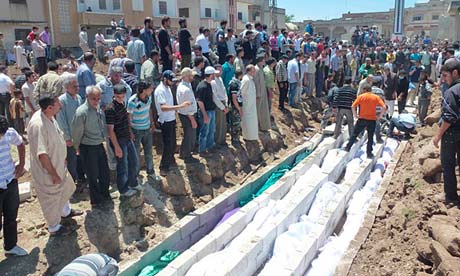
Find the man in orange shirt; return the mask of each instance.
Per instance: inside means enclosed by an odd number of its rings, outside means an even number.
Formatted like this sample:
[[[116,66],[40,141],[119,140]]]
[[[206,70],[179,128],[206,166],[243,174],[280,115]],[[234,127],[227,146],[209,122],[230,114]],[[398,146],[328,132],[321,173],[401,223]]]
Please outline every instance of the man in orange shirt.
[[[372,152],[373,148],[373,139],[376,126],[376,121],[386,112],[386,108],[385,104],[381,98],[377,95],[373,94],[370,86],[366,84],[363,88],[363,93],[357,97],[357,98],[353,103],[352,108],[353,116],[358,119],[355,125],[354,131],[345,149],[347,151],[349,151],[355,142],[357,137],[360,133],[366,129],[368,134],[367,151],[367,158],[373,158],[374,156]],[[378,106],[382,107],[382,111],[377,115],[376,109]],[[357,109],[359,105],[359,114],[358,116]]]

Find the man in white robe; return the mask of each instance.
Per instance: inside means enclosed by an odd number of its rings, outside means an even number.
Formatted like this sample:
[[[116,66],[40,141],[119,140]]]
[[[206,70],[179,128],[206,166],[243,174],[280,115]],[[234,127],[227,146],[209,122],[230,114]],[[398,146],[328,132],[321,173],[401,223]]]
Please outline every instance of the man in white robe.
[[[243,114],[241,119],[243,139],[251,141],[258,140],[258,117],[256,105],[256,87],[253,78],[256,73],[256,69],[254,65],[247,65],[246,70],[247,74],[243,78],[241,84],[241,91],[243,106],[242,104]]]

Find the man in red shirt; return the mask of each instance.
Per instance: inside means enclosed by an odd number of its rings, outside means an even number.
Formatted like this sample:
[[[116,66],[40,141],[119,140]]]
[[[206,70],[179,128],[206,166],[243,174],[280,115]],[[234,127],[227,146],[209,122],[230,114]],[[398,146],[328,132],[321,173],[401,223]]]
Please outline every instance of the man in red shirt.
[[[34,40],[36,35],[38,35],[39,27],[35,26],[33,26],[31,32],[28,34],[27,39],[30,43]]]
[[[353,103],[352,108],[353,116],[358,119],[355,125],[354,131],[345,149],[347,151],[349,151],[354,143],[359,134],[366,129],[368,134],[367,149],[367,158],[373,158],[374,156],[372,152],[373,148],[373,139],[376,126],[376,122],[386,112],[386,107],[384,102],[379,96],[372,93],[372,88],[368,85],[363,86],[363,93],[357,97],[357,98]],[[379,106],[383,109],[377,116],[377,108]],[[358,116],[357,109],[359,105],[359,114]]]

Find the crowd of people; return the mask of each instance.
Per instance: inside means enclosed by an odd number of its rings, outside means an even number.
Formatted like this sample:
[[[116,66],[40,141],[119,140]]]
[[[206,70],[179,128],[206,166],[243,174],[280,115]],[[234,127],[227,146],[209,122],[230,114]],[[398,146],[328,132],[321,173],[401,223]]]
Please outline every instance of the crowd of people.
[[[106,60],[108,49],[103,35],[99,30],[94,38],[95,50],[90,49],[86,28],[82,27],[79,37],[83,54],[77,59],[72,55],[61,65],[49,57],[49,31],[38,32],[35,26],[28,36],[33,48],[33,59],[26,59],[22,41],[16,42],[17,64],[23,73],[12,80],[5,65],[0,67],[0,142],[1,160],[5,167],[0,179],[0,205],[3,209],[5,250],[7,254],[26,255],[26,251],[17,245],[17,209],[19,205],[17,179],[24,171],[25,143],[29,143],[31,171],[35,189],[51,236],[67,235],[73,230],[61,224],[61,220],[81,215],[81,211],[71,208],[69,200],[75,190],[75,183],[88,183],[91,207],[98,208],[112,201],[109,191],[110,182],[115,182],[121,197],[131,197],[143,188],[140,179],[142,151],[148,180],[159,181],[176,167],[176,122],[180,119],[183,135],[178,156],[187,164],[200,163],[198,157],[207,158],[218,149],[227,147],[227,132],[235,147],[258,140],[260,134],[274,128],[274,96],[278,93],[278,108],[283,114],[302,107],[301,102],[307,98],[326,98],[329,106],[324,113],[322,127],[326,126],[329,118],[336,115],[335,137],[339,137],[344,116],[351,139],[344,150],[349,150],[364,129],[368,132],[367,156],[371,159],[375,133],[378,144],[382,142],[380,124],[382,117],[390,120],[387,136],[393,136],[395,127],[408,138],[418,124],[423,126],[430,102],[433,86],[441,86],[443,93],[443,123],[434,144],[443,140],[441,153],[446,176],[446,196],[451,200],[456,199],[455,157],[459,136],[455,131],[459,112],[457,82],[460,76],[460,45],[426,39],[414,43],[384,40],[372,30],[357,29],[350,45],[324,37],[314,31],[313,24],[308,24],[305,33],[296,33],[284,29],[267,32],[267,25],[247,23],[245,30],[239,34],[222,21],[215,31],[202,27],[197,37],[193,37],[185,19],[180,19],[178,33],[171,32],[171,18],[163,17],[160,29],[153,29],[153,18],[145,18],[143,28],[127,28],[111,21],[114,30],[130,34],[127,38],[119,37],[110,59]],[[155,170],[152,148],[155,129],[161,131],[163,147],[158,175]],[[96,61],[110,63],[106,76],[94,73]],[[20,163],[15,166],[9,153],[10,144],[18,147]],[[418,120],[405,111],[406,106],[414,106],[417,97]],[[393,116],[396,104],[399,115]]]

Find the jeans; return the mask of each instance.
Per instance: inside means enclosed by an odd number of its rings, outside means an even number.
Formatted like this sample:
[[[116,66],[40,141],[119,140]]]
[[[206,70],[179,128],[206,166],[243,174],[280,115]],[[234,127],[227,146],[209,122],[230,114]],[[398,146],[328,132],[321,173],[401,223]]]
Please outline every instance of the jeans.
[[[110,200],[109,187],[110,182],[109,177],[109,170],[107,160],[107,156],[103,144],[97,145],[88,145],[80,144],[80,156],[82,161],[89,186],[90,196],[90,200],[91,204],[99,204],[106,200]]]
[[[424,121],[427,115],[429,106],[431,101],[431,100],[429,97],[428,99],[419,97],[418,104],[418,112],[420,123],[424,124]]]
[[[346,150],[349,151],[356,140],[359,134],[366,129],[367,131],[368,136],[367,145],[367,154],[370,155],[372,154],[373,146],[373,139],[376,126],[376,121],[372,120],[358,119],[358,120],[355,126],[353,134],[352,134],[346,147]]]
[[[208,124],[203,123],[200,130],[199,143],[199,152],[203,152],[209,149],[213,146],[214,146],[215,124],[215,110],[210,110],[212,111],[206,111],[209,120]]]
[[[75,148],[73,146],[71,147],[67,147],[67,166],[68,170],[72,177],[75,183],[78,179],[83,179],[84,177],[83,165],[79,156],[77,156]]]
[[[179,114],[179,116],[183,129],[184,135],[183,133],[183,138],[180,149],[180,156],[185,159],[190,158],[192,157],[192,153],[191,153],[195,146],[196,140],[196,129],[193,129],[192,126],[191,122],[188,116],[186,115]]]
[[[397,101],[398,107],[398,113],[400,113],[405,109],[406,105],[406,97],[402,97],[402,99]]]
[[[447,199],[452,200],[458,200],[457,185],[457,181],[455,171],[456,166],[459,165],[460,151],[460,130],[451,128],[446,131],[442,137],[441,144],[441,163],[443,172],[444,184],[444,191]]]
[[[288,102],[289,106],[294,106],[295,104],[295,99],[297,91],[297,87],[298,83],[289,83],[289,96],[288,94],[289,99]]]
[[[9,108],[10,104],[11,96],[8,91],[8,93],[0,95],[0,115],[5,116],[6,116],[9,123],[11,125],[12,122]]]
[[[408,134],[413,131],[413,128],[410,129],[406,127],[395,117],[394,117],[392,118],[391,118],[388,131],[387,130],[387,135],[390,136],[392,135],[395,127],[400,131],[406,133],[404,134]]]
[[[419,82],[413,82],[411,83],[415,86],[415,90],[409,90],[408,96],[407,99],[407,104],[412,105],[414,105],[414,100],[415,102],[416,95],[418,95],[419,87]]]
[[[191,67],[191,54],[182,54],[181,57],[182,57],[181,64],[181,69],[185,68],[186,67]]]
[[[162,131],[163,143],[163,149],[162,158],[160,164],[160,170],[169,170],[171,165],[175,163],[174,154],[176,142],[176,120],[168,122],[160,123],[160,127]]]
[[[334,138],[336,138],[336,140],[341,133],[341,130],[343,118],[345,116],[348,128],[350,138],[352,136],[354,127],[353,124],[354,124],[352,111],[351,109],[343,108],[338,108],[336,118],[336,124],[334,132]]]
[[[279,107],[280,109],[284,108],[284,104],[285,104],[287,98],[288,88],[288,82],[278,82],[279,92]]]
[[[141,145],[142,143],[142,148],[143,148],[146,171],[148,175],[154,175],[153,154],[152,152],[153,140],[152,134],[149,129],[144,130],[140,130],[132,129],[132,131],[135,137],[134,143],[137,153],[138,159],[140,159],[140,155]],[[140,166],[138,164],[138,175],[140,171]]]
[[[17,179],[13,179],[8,185],[6,190],[0,189],[0,232],[3,226],[3,230],[4,250],[10,250],[16,246],[17,242],[17,218],[20,201],[19,198],[18,182]]]
[[[105,63],[104,50],[104,46],[97,46],[96,48],[96,52],[98,60],[103,63]]]
[[[119,145],[122,151],[122,158],[117,157],[117,185],[118,189],[121,194],[127,192],[129,189],[129,187],[135,187],[138,185],[137,181],[137,177],[139,170],[139,160],[136,149],[133,142],[129,139],[123,138],[125,139],[118,139]],[[110,146],[114,149],[112,142]]]

